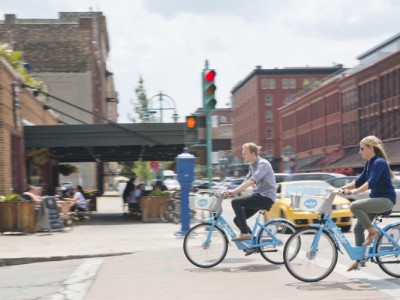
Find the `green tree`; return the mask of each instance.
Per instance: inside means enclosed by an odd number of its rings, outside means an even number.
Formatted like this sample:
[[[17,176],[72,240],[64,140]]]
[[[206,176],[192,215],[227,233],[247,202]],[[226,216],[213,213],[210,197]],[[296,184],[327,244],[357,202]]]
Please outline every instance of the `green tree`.
[[[131,100],[131,104],[133,105],[134,114],[135,113],[133,117],[129,115],[128,116],[128,117],[132,122],[137,123],[143,123],[146,119],[149,120],[153,118],[149,115],[148,109],[149,101],[147,97],[146,92],[144,85],[144,81],[142,77],[141,76],[139,77],[138,86],[135,88],[136,100],[134,101]]]
[[[139,161],[134,163],[133,172],[135,173],[137,177],[141,179],[141,181],[146,182],[151,179],[152,179],[152,173],[151,171],[149,162],[143,161]]]

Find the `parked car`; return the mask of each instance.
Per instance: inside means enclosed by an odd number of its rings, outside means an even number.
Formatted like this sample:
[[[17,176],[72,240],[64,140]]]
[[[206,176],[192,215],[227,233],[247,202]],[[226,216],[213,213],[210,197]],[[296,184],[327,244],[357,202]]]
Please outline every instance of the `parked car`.
[[[325,180],[334,187],[336,188],[340,188],[346,184],[347,184],[354,181],[359,177],[357,176],[344,176],[346,177],[331,178],[333,179]]]
[[[274,173],[275,177],[276,183],[279,183],[283,181],[289,181],[292,175],[293,174],[287,173]]]
[[[393,181],[393,185],[396,193],[396,201],[397,201],[395,205],[392,209],[393,214],[399,214],[400,212],[400,176],[396,176],[396,180]],[[368,198],[370,193],[370,189],[366,191],[355,195],[349,195],[343,196],[346,198],[351,202],[360,199]],[[346,176],[353,179],[348,182],[351,182],[357,179],[359,177],[357,176]],[[329,183],[333,186],[335,186],[329,182],[331,181],[326,181]],[[345,184],[336,187],[338,187],[338,188],[344,185]],[[334,182],[335,185],[338,182]]]
[[[294,195],[299,193],[303,190],[307,190],[307,195],[313,196],[314,194],[317,195],[327,189],[332,189],[331,185],[324,181],[314,180],[310,180],[306,181],[288,181],[277,184],[278,188],[276,201],[267,214],[267,219],[284,218],[291,221],[299,227],[305,227],[319,222],[319,215],[316,213],[305,211],[292,210],[291,204],[290,195]],[[350,206],[350,201],[339,195],[336,195],[333,203],[332,218],[339,227],[345,232],[350,230],[352,221],[352,214],[349,208]],[[313,189],[307,189],[307,188],[312,187]]]
[[[342,174],[336,173],[311,172],[309,173],[299,173],[289,174],[291,175],[290,177],[286,179],[286,181],[291,180],[289,181],[309,180],[321,180],[326,181],[330,179],[346,177],[347,176]]]

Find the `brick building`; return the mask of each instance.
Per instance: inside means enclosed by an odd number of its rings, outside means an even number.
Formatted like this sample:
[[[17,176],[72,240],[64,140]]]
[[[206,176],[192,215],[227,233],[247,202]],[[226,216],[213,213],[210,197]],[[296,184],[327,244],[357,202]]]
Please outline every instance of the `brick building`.
[[[241,159],[241,145],[247,142],[253,142],[262,147],[261,150],[262,155],[269,158],[275,170],[280,170],[280,164],[283,153],[281,134],[281,124],[278,112],[279,108],[292,102],[294,95],[304,90],[305,87],[310,88],[316,87],[323,78],[343,70],[342,65],[331,67],[316,67],[294,68],[272,69],[263,69],[258,65],[247,77],[236,85],[232,91],[232,103],[234,123],[233,124],[233,139],[232,143],[233,155],[237,158]]]
[[[13,85],[12,82],[22,82],[21,75],[14,70],[3,57],[0,57],[0,160],[0,195],[6,195],[12,193],[21,193],[27,184],[26,177],[25,152],[23,136],[23,124],[50,125],[58,124],[58,120],[51,111],[45,111],[41,102],[30,93],[19,89],[17,84]],[[46,172],[43,176],[49,176]]]
[[[96,124],[107,123],[107,118],[117,122],[117,94],[114,88],[113,74],[107,70],[106,61],[110,48],[107,30],[106,17],[100,12],[59,12],[59,19],[18,19],[14,14],[5,14],[5,20],[0,21],[0,42],[10,44],[13,49],[23,51],[24,55],[24,60],[28,63],[31,70],[31,76],[39,76],[44,82],[42,88],[63,101],[48,97],[49,104],[58,114],[60,123],[71,124]],[[96,168],[93,163],[82,163],[76,164],[80,170],[80,177],[87,187],[95,187],[95,176]],[[75,183],[78,183],[78,178],[74,178]]]
[[[295,149],[297,160],[297,171],[312,171],[331,170],[348,168],[355,169],[356,174],[363,167],[364,162],[358,152],[358,143],[364,136],[375,135],[382,139],[393,169],[400,170],[400,164],[400,109],[400,33],[364,53],[358,57],[360,64],[333,77],[326,81],[318,88],[302,96],[296,97],[292,103],[281,108],[283,146],[291,145]]]

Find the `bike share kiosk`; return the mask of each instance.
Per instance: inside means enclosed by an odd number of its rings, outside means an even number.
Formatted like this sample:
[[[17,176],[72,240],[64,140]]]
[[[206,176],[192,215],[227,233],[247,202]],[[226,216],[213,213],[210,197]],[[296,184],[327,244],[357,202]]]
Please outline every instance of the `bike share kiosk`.
[[[195,157],[188,153],[188,148],[185,147],[182,154],[181,154],[176,157],[177,173],[178,180],[180,184],[181,188],[180,194],[181,200],[180,202],[181,206],[181,230],[175,233],[176,236],[185,236],[190,228],[190,220],[189,199],[189,195],[192,183],[194,179],[194,165]]]

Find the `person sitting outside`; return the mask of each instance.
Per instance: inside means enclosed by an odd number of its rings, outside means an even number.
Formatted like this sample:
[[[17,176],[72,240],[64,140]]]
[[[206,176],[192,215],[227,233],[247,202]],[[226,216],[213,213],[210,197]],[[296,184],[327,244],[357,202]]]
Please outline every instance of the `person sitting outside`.
[[[42,200],[40,196],[40,191],[38,187],[34,186],[28,186],[28,187],[25,192],[22,193],[22,200],[27,201],[34,203],[35,207],[36,210],[40,209],[40,207]]]
[[[72,188],[73,196],[72,198],[64,198],[64,200],[69,201],[73,201],[74,203],[75,204],[71,207],[71,211],[73,211],[77,210],[81,212],[87,211],[87,204],[86,200],[82,186],[78,185]]]

